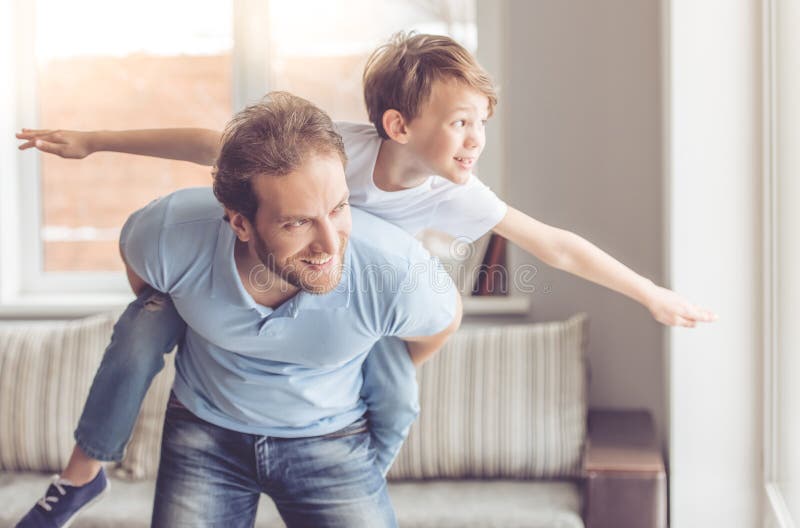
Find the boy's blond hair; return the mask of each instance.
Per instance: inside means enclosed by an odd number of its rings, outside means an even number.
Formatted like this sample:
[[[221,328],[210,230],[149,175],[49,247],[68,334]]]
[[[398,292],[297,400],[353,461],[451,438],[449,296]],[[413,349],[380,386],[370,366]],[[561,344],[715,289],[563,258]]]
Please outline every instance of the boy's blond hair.
[[[399,32],[393,35],[388,42],[374,51],[368,58],[363,75],[364,96],[369,118],[382,138],[389,139],[382,125],[383,114],[390,109],[398,110],[408,122],[418,116],[421,107],[430,96],[432,84],[437,80],[454,79],[484,94],[488,99],[490,116],[497,102],[497,94],[491,78],[479,64],[469,51],[448,36]]]

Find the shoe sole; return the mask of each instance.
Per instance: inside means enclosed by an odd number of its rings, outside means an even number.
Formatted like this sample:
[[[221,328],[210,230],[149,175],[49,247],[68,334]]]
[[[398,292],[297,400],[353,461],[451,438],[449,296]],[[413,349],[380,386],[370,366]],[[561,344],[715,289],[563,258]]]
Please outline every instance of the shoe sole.
[[[103,499],[108,492],[110,488],[110,482],[107,482],[107,484],[103,491],[102,491],[96,496],[80,508],[69,518],[67,520],[65,524],[63,524],[61,528],[69,528],[73,522],[80,514],[84,512],[93,505]]]

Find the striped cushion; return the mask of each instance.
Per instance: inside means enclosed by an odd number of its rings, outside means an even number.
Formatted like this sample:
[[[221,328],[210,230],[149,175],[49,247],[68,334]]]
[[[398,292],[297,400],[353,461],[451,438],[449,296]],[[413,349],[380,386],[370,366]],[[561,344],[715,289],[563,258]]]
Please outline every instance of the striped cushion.
[[[419,371],[421,413],[389,474],[389,479],[455,478],[466,477],[500,478],[578,477],[586,420],[586,379],[584,358],[588,323],[583,313],[563,322],[523,325],[462,328],[436,356]]]
[[[421,414],[388,477],[398,479],[461,477],[554,477],[577,476],[586,415],[584,359],[587,320],[583,314],[564,322],[462,329],[419,373]],[[107,314],[74,322],[0,328],[0,470],[58,471],[65,465],[73,444],[73,433],[91,382],[118,314]],[[174,375],[173,353],[166,358],[166,368],[158,375],[146,397],[124,460],[117,469],[117,475],[135,478],[153,478],[157,472],[164,410]]]
[[[95,373],[108,343],[119,311],[75,321],[0,326],[0,470],[60,471],[66,464],[74,444],[74,432]],[[165,368],[155,379],[145,399],[123,461],[114,468],[115,475],[136,479],[156,476],[165,406],[174,375],[174,352],[165,358]]]
[[[74,443],[73,434],[92,380],[110,336],[116,316],[108,314],[73,322],[17,325],[0,327],[0,470],[15,470],[59,471],[66,464]]]
[[[566,321],[536,324],[463,328],[456,333],[443,350],[419,371],[421,413],[389,474],[390,479],[481,477],[537,478],[578,476],[586,423],[586,379],[584,358],[588,326],[586,314],[579,314]],[[163,415],[175,370],[169,357],[167,366],[157,378],[146,398],[122,467],[129,477],[150,478],[157,474]]]

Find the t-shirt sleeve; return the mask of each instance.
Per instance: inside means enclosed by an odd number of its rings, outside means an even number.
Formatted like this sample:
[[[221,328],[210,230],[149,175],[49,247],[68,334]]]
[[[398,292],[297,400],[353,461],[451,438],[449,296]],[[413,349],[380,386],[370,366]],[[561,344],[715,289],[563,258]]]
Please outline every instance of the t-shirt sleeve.
[[[122,254],[127,264],[138,276],[155,289],[164,292],[169,292],[170,283],[168,276],[168,270],[162,252],[162,236],[165,217],[169,202],[169,196],[154,201],[131,215],[122,228],[120,238],[120,246]]]
[[[439,203],[431,219],[429,227],[447,233],[454,237],[462,238],[469,242],[476,240],[493,229],[503,218],[507,212],[508,205],[476,177],[472,175],[466,183],[458,186],[454,185],[451,192]]]
[[[399,286],[386,318],[385,334],[402,338],[434,335],[448,327],[455,317],[458,293],[449,275],[437,258],[430,258],[417,260],[409,265],[408,273]]]

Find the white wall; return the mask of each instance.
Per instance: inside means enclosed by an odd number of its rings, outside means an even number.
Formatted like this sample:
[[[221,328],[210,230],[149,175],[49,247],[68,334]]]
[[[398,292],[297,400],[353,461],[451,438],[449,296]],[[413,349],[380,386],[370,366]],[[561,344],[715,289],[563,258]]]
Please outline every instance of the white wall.
[[[719,526],[748,528],[760,525],[761,343],[760,13],[758,0],[650,0],[633,2],[621,0],[508,0],[506,77],[500,99],[507,113],[505,154],[507,161],[505,195],[512,204],[539,219],[577,232],[640,272],[719,312],[720,322],[693,330],[677,329],[664,333],[643,308],[609,291],[540,265],[539,291],[532,295],[532,320],[561,319],[580,309],[589,313],[592,323],[589,355],[592,371],[590,404],[650,408],[669,442],[672,527]],[[515,253],[517,262],[537,263],[534,259]]]
[[[580,234],[642,274],[657,282],[663,281],[660,24],[658,0],[554,0],[540,1],[512,0],[508,3],[506,76],[500,99],[507,120],[505,153],[507,160],[505,195],[511,204],[540,220]],[[664,431],[663,330],[642,306],[616,293],[545,266],[518,251],[515,262],[536,264],[540,271],[535,281],[540,290],[532,295],[532,320],[563,319],[578,311],[588,312],[591,322],[589,357],[591,370],[590,405],[647,408],[656,416],[660,431]]]
[[[667,127],[669,228],[668,245],[670,281],[674,287],[705,301],[720,313],[717,324],[694,331],[678,330],[672,331],[668,362],[670,373],[670,457],[671,525],[678,528],[715,526],[750,528],[760,526],[761,442],[761,223],[760,2],[756,0],[670,0],[665,2],[665,41],[667,80]]]

